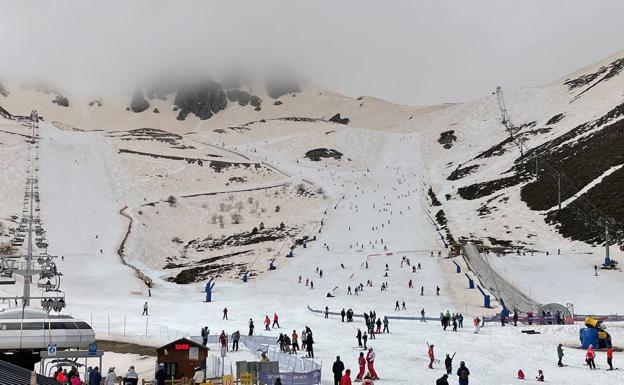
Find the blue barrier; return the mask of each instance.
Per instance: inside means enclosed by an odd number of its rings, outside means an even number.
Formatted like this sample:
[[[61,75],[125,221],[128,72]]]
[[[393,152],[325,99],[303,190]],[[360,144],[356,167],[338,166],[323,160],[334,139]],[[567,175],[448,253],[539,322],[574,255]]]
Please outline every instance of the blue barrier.
[[[482,288],[478,285],[477,286],[478,290],[480,291],[484,298],[484,306],[485,308],[489,308],[491,307],[490,300],[490,295],[486,294]]]
[[[461,268],[459,264],[455,261],[454,260],[452,261],[456,266],[456,273],[459,274],[461,273]]]
[[[466,278],[467,276],[469,289],[474,289],[475,287],[473,279],[470,278],[466,272],[465,274]]]

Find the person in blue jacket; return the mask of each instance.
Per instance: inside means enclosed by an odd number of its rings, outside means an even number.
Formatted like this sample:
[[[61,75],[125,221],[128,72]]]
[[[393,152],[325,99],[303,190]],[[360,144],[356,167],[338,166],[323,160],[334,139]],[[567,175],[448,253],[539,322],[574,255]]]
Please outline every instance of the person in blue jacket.
[[[164,364],[160,363],[159,366],[155,376],[156,382],[157,380],[157,385],[165,385],[165,382],[166,376]]]
[[[469,378],[470,372],[466,366],[464,361],[460,361],[460,366],[457,371],[457,375],[459,378],[459,385],[468,385],[469,383]]]
[[[102,377],[99,371],[99,367],[95,367],[90,373],[88,381],[90,385],[100,385],[102,381]]]

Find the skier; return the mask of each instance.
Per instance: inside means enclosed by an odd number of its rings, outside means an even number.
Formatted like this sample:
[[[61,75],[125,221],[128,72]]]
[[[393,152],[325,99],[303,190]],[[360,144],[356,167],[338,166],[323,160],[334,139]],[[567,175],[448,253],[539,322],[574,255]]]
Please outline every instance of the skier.
[[[609,369],[607,370],[614,370],[612,362],[613,358],[613,349],[610,345],[607,350],[607,362],[609,366]]]
[[[469,378],[470,372],[466,366],[464,361],[460,361],[460,367],[458,368],[457,375],[459,378],[459,385],[468,385],[469,383]]]
[[[388,329],[389,321],[387,317],[388,316],[384,316],[383,323],[383,332],[385,333],[389,333],[389,327]]]
[[[228,320],[228,310],[226,306],[223,310],[223,316],[222,320]]]
[[[539,382],[544,382],[544,375],[542,370],[540,368],[538,371],[538,376],[536,376],[536,380]]]
[[[411,288],[409,289],[413,288],[413,282],[411,278],[408,282],[408,288]]]
[[[254,327],[255,327],[252,319],[250,317],[249,321],[248,326],[249,324],[249,331],[248,335],[251,336],[252,336],[254,331]]]
[[[356,381],[362,381],[365,370],[366,362],[363,351],[359,353],[358,361],[359,371],[356,377]]]
[[[434,349],[434,345],[429,345],[427,341],[428,350],[427,353],[430,361],[428,367],[429,369],[433,369],[433,364],[435,360]]]
[[[352,385],[350,374],[351,373],[350,369],[347,369],[345,373],[340,380],[339,385]],[[335,383],[338,384],[338,382]]]
[[[591,370],[596,369],[595,362],[594,363],[595,355],[593,345],[590,344],[586,352],[586,361],[590,369]]]
[[[480,320],[477,316],[473,321],[474,330],[474,334],[478,334],[480,329]]]
[[[451,356],[448,354],[446,354],[445,363],[446,372],[450,375],[452,372],[452,361],[456,353],[452,353],[454,354]]]
[[[368,347],[368,352],[366,356],[366,360],[368,365],[368,371],[370,374],[373,380],[378,380],[379,378],[376,371],[375,370],[374,366],[375,356],[375,352],[374,352],[372,347]]]
[[[271,322],[269,316],[267,315],[265,315],[264,326],[265,324],[265,331],[269,331],[271,330],[270,327]]]
[[[278,316],[275,312],[273,318],[273,323],[272,327],[274,328],[276,325],[278,329],[279,328],[280,328],[278,320]]]
[[[400,305],[398,300],[397,300],[395,305],[395,309],[393,310],[397,311],[400,310]]]
[[[358,328],[357,332],[356,337],[358,344],[359,347],[362,347],[362,333],[360,329]]]
[[[341,311],[340,316],[341,314],[341,322],[345,322],[345,317],[346,313],[344,307]]]
[[[142,316],[148,316],[148,302],[146,301],[143,306],[143,311]]]
[[[344,363],[340,360],[340,356],[337,356],[335,362],[333,363],[332,370],[334,377],[334,385],[339,385],[341,381],[342,375],[343,377],[343,372],[345,368]]]
[[[558,365],[559,367],[563,367],[564,365],[562,362],[562,361],[564,354],[563,350],[562,345],[560,342],[557,347]]]
[[[402,303],[402,310],[406,310],[406,305],[404,301]]]
[[[351,286],[348,286],[347,293],[347,295],[352,295]]]

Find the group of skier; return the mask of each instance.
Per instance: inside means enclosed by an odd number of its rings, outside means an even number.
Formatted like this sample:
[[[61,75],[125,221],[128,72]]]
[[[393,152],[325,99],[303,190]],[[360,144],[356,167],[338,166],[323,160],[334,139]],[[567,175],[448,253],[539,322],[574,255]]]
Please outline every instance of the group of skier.
[[[362,381],[364,385],[374,385],[372,380],[378,380],[379,378],[374,366],[375,360],[375,353],[372,347],[368,347],[366,354],[360,352],[357,360],[358,368],[358,372],[354,381]],[[334,376],[334,385],[351,385],[351,369],[346,369],[344,364],[338,355],[332,367],[332,371]]]
[[[458,327],[463,329],[463,322],[464,318],[461,313],[453,313],[452,315],[448,309],[446,313],[440,313],[440,321],[444,331],[446,331],[447,328],[452,325],[453,329],[452,330],[456,332]]]

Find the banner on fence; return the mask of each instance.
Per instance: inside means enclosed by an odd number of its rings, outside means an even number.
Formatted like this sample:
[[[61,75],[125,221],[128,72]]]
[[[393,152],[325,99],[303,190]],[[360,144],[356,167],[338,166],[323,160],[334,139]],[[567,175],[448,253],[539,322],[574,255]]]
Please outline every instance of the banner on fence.
[[[279,377],[283,385],[315,385],[320,383],[321,370],[317,369],[306,373],[298,373],[288,372],[276,374],[261,372],[259,374],[259,378],[261,383],[271,384],[275,383],[275,380]]]

